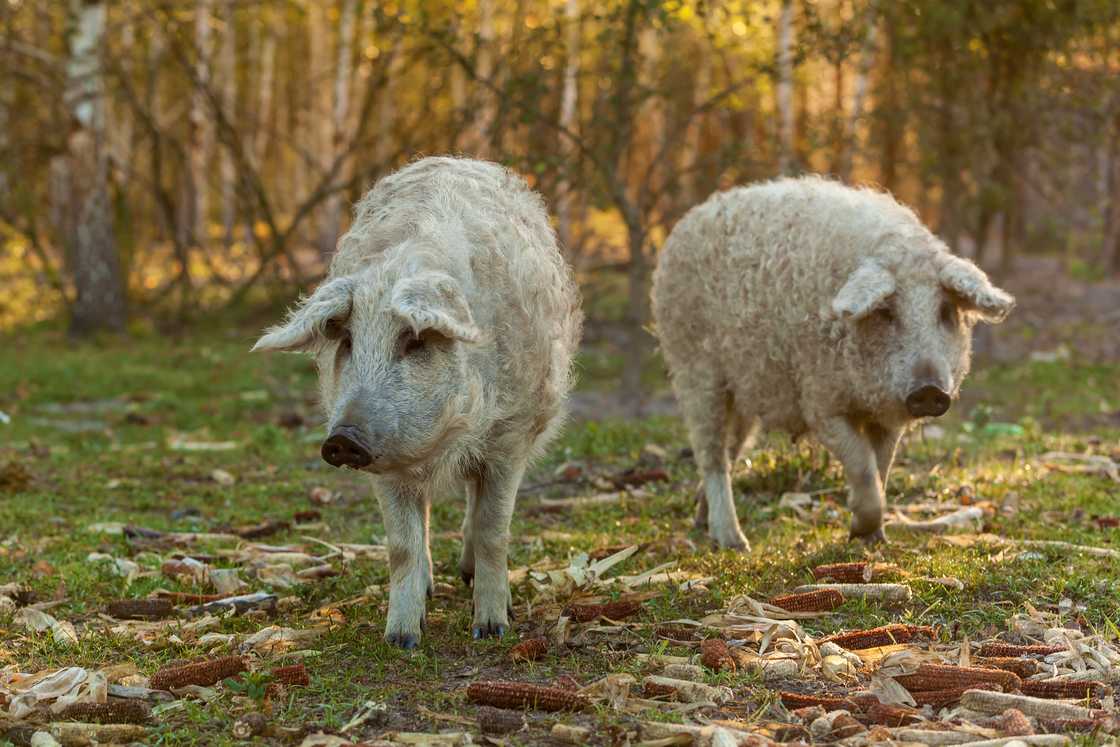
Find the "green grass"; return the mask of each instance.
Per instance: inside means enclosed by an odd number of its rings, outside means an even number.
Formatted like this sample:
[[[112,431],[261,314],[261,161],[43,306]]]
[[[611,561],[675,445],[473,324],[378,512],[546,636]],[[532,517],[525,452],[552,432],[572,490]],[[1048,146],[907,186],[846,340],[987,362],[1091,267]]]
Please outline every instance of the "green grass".
[[[171,340],[156,335],[75,345],[49,329],[0,339],[0,410],[12,417],[0,430],[0,468],[15,463],[32,477],[26,488],[0,487],[0,580],[29,585],[39,600],[58,600],[50,614],[84,628],[115,598],[143,596],[157,588],[191,589],[156,573],[128,585],[90,552],[133,558],[144,570],[157,571],[164,556],[132,549],[122,537],[86,531],[93,522],[125,522],[164,530],[213,531],[318,507],[328,528],[311,532],[329,542],[372,542],[384,535],[375,502],[361,476],[329,469],[320,459],[313,366],[299,355],[249,356],[252,331],[246,328]],[[813,633],[901,620],[942,626],[945,634],[977,638],[1001,631],[1026,602],[1042,608],[1068,598],[1084,606],[1081,624],[1116,634],[1120,562],[1047,550],[1024,554],[984,544],[958,548],[897,532],[890,545],[872,551],[847,541],[842,472],[823,449],[776,436],[766,438],[734,476],[741,522],[754,548],[750,554],[714,551],[691,526],[695,469],[681,451],[689,445],[679,420],[664,417],[632,422],[573,423],[525,482],[545,483],[562,462],[583,461],[594,473],[609,474],[634,465],[648,443],[665,449],[670,478],[620,502],[558,514],[530,512],[538,496],[573,492],[561,485],[526,495],[514,522],[511,566],[629,543],[644,546],[621,570],[632,574],[669,560],[716,579],[707,595],[686,595],[668,587],[643,607],[640,622],[700,617],[742,592],[761,599],[810,581],[813,565],[875,556],[917,576],[958,578],[964,591],[914,581],[915,600],[900,610],[850,601],[837,614],[803,623]],[[943,424],[944,438],[910,437],[889,485],[892,503],[938,502],[951,511],[964,495],[993,509],[984,530],[1007,537],[1056,539],[1105,547],[1120,547],[1120,530],[1097,528],[1092,516],[1119,514],[1120,486],[1099,475],[1041,474],[1036,457],[1051,450],[1114,453],[1120,448],[1120,366],[1032,363],[979,370],[966,385],[967,398]],[[323,605],[364,597],[344,610],[345,620],[310,645],[311,688],[291,690],[272,706],[271,723],[281,727],[339,729],[369,699],[388,702],[391,729],[427,731],[460,727],[428,714],[475,717],[460,691],[473,678],[506,677],[544,681],[564,673],[584,682],[611,671],[639,672],[633,653],[663,647],[646,628],[625,646],[616,641],[578,645],[531,665],[509,665],[506,654],[517,638],[482,642],[470,640],[470,597],[456,576],[461,502],[451,495],[433,508],[433,555],[440,591],[429,605],[428,630],[420,651],[407,655],[381,642],[385,600],[365,591],[388,583],[387,568],[379,562],[356,560],[338,576],[279,593],[294,598],[275,619],[240,617],[223,621],[215,633],[251,633],[269,624],[308,628],[312,611]],[[206,653],[195,641],[144,646],[124,635],[86,635],[76,647],[61,647],[48,635],[29,635],[9,619],[0,618],[0,666],[27,672],[70,665],[93,667],[130,662],[146,675],[170,661]],[[196,701],[162,715],[152,742],[171,745],[234,743],[229,727],[253,703],[227,690],[211,703]],[[778,506],[783,492],[826,491],[809,521]],[[603,388],[618,362],[594,350],[583,355],[588,387]],[[518,588],[517,635],[544,634],[555,620],[524,612],[528,589]],[[771,697],[749,676],[711,678],[733,687],[758,708]],[[169,446],[174,438],[238,444],[229,451],[177,451]],[[989,436],[978,425],[985,419],[1019,424],[1021,433]],[[621,723],[618,716],[603,712],[580,718],[606,734]],[[321,485],[340,496],[328,506],[312,506],[308,492]],[[545,722],[512,742],[537,743],[548,726]],[[262,540],[274,544],[302,541],[294,529]],[[211,478],[215,469],[227,470],[237,482],[225,487]],[[372,725],[351,736],[374,737],[380,730]],[[690,653],[668,645],[665,653]]]

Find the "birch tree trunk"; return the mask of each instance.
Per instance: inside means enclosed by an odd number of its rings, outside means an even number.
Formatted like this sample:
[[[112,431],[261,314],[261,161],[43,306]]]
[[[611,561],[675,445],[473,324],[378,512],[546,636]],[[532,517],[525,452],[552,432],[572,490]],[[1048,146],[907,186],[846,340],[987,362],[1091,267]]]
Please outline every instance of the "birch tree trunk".
[[[70,332],[79,337],[101,330],[122,331],[126,320],[126,301],[113,225],[113,213],[108,183],[109,153],[102,57],[105,41],[107,4],[98,0],[71,0],[70,7],[75,23],[69,46],[65,93],[66,108],[71,120],[66,152],[52,166],[56,184],[55,198],[64,202],[58,212],[69,248],[70,262],[76,295],[71,311]]]
[[[325,159],[326,167],[329,168],[346,143],[349,126],[350,91],[357,5],[356,0],[344,0],[339,28],[339,34],[333,91],[333,105],[331,115],[331,143]],[[335,193],[325,202],[318,243],[320,254],[326,259],[333,252],[340,232],[342,208],[344,197],[341,193]],[[348,170],[344,164],[339,173],[333,176],[335,181],[345,178]]]
[[[566,58],[564,70],[558,123],[563,130],[571,133],[576,126],[579,101],[579,81],[581,46],[580,8],[579,0],[566,0],[564,10]],[[576,157],[575,147],[568,137],[561,135],[559,139],[559,150],[561,179],[557,186],[556,208],[559,238],[563,251],[571,253],[572,249],[572,215],[574,203],[573,176]]]
[[[795,117],[793,102],[793,17],[794,10],[792,0],[782,0],[779,18],[777,44],[777,64],[778,78],[775,89],[779,126],[779,170],[781,174],[791,174],[794,169],[794,151]]]
[[[211,29],[212,0],[196,0],[194,26],[196,60],[194,74],[196,81],[192,95],[189,117],[189,168],[179,228],[180,234],[179,239],[183,245],[200,245],[205,238],[208,198],[207,163],[212,140],[210,121],[206,108],[206,89],[210,83]]]
[[[496,118],[497,98],[487,84],[493,84],[495,43],[494,24],[494,0],[479,0],[478,43],[475,60],[475,72],[476,80],[469,83],[474,89],[476,95],[469,97],[474,103],[475,110],[469,113],[466,129],[466,136],[463,146],[469,155],[479,158],[490,158],[490,140],[491,128]]]
[[[237,98],[237,87],[235,46],[235,26],[234,5],[237,0],[225,0],[222,9],[223,31],[218,61],[220,81],[220,98],[224,115],[231,121],[239,121],[235,114]],[[237,212],[236,189],[236,171],[233,159],[226,149],[222,149],[220,164],[221,200],[223,235],[223,245],[227,252],[232,243]]]
[[[868,8],[867,25],[855,78],[852,105],[841,134],[841,155],[839,162],[838,174],[843,181],[848,181],[851,176],[854,153],[858,139],[857,129],[863,115],[869,84],[870,71],[874,62],[878,20],[877,5],[873,1]]]
[[[258,170],[264,161],[270,140],[270,136],[273,126],[273,98],[276,45],[276,37],[272,30],[270,19],[266,14],[259,27],[260,41],[256,127],[253,136],[251,153]]]

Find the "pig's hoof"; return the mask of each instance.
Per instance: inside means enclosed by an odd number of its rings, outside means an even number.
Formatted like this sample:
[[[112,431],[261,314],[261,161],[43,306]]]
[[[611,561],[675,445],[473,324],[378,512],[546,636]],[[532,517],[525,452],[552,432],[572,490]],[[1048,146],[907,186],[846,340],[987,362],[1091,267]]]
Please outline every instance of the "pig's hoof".
[[[477,624],[472,627],[472,634],[474,639],[478,639],[494,637],[499,638],[504,636],[508,626],[501,623],[490,622],[492,623]]]
[[[472,587],[474,576],[473,570],[461,569],[460,572],[460,577],[465,585],[468,587]]]
[[[750,546],[749,542],[743,533],[735,527],[735,530],[718,534],[712,533],[710,538],[722,549],[730,549],[743,552],[750,552]]]
[[[888,541],[882,526],[870,531],[860,531],[860,527],[854,526],[850,529],[849,541],[858,539],[868,545],[888,544]]]
[[[410,650],[417,648],[420,641],[420,635],[401,631],[396,631],[386,634],[385,638],[388,643],[401,649]]]

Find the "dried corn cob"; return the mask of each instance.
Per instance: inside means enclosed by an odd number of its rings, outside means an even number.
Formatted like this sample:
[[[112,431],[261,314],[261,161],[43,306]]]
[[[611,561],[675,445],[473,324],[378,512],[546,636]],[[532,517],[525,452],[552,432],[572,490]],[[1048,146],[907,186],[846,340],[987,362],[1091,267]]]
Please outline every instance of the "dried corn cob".
[[[730,649],[722,639],[706,639],[701,642],[701,664],[715,671],[731,670],[736,671],[736,661]]]
[[[978,666],[1003,670],[1013,672],[1023,679],[1039,672],[1041,668],[1038,662],[1034,660],[1015,657],[976,657],[974,664]]]
[[[1034,728],[1029,718],[1020,710],[1013,708],[1008,708],[997,720],[996,727],[1007,736],[1028,736],[1034,734]]]
[[[679,641],[693,641],[697,640],[700,629],[696,627],[684,625],[660,625],[655,628],[655,634],[659,637]]]
[[[518,711],[483,706],[478,709],[478,722],[480,731],[484,734],[505,734],[518,731],[524,727],[525,723],[524,713]]]
[[[869,583],[875,578],[880,578],[886,575],[896,575],[899,569],[894,564],[859,561],[820,565],[813,569],[813,576],[819,580],[830,579],[840,583]]]
[[[156,599],[127,599],[110,602],[107,606],[107,612],[110,616],[120,619],[147,619],[152,620],[170,617],[175,613],[171,599]]]
[[[167,690],[191,685],[208,686],[247,670],[247,666],[243,657],[237,656],[228,656],[211,660],[162,669],[155,673],[150,679],[150,688],[158,690]]]
[[[912,591],[908,585],[893,583],[823,583],[821,584],[808,584],[796,587],[793,591],[797,593],[809,592],[821,589],[834,589],[841,592],[848,599],[858,598],[865,599],[887,604],[904,603],[912,600]]]
[[[575,692],[579,691],[582,687],[579,682],[569,675],[561,675],[555,679],[552,686],[565,690]]]
[[[964,686],[930,691],[911,692],[917,706],[929,705],[936,709],[942,708],[959,702],[966,692],[979,690],[990,691],[998,690],[999,686],[993,683],[986,683],[982,682]]]
[[[467,697],[470,702],[502,708],[523,708],[528,707],[548,711],[581,710],[587,706],[587,700],[578,694],[564,689],[521,682],[499,681],[479,681],[469,685],[467,689]]]
[[[827,612],[835,609],[844,603],[845,597],[840,591],[833,589],[822,589],[815,591],[782,595],[770,599],[769,603],[790,612]]]
[[[648,681],[643,684],[642,692],[643,696],[648,699],[667,698],[676,698],[677,692],[676,688],[666,685]]]
[[[1083,719],[1094,718],[1103,713],[1080,706],[1047,699],[1042,699],[1023,695],[994,692],[982,692],[977,688],[971,688],[961,698],[962,705],[972,710],[993,715],[1000,715],[1009,708],[1016,708],[1029,717],[1052,719]]]
[[[912,693],[922,691],[945,690],[985,682],[996,683],[1007,691],[1018,689],[1023,682],[1016,674],[1004,670],[975,667],[965,667],[922,663],[915,673],[896,676],[896,681]]]
[[[861,710],[858,704],[850,699],[836,696],[821,694],[796,693],[782,691],[779,696],[784,706],[788,709],[796,709],[813,706],[821,706],[830,711],[841,710],[857,711]]]
[[[977,655],[983,657],[1018,657],[1028,655],[1037,655],[1044,656],[1065,651],[1067,646],[1061,645],[1033,644],[1029,645],[1018,645],[999,642],[990,642],[982,645]]]
[[[1025,695],[1048,699],[1081,699],[1103,697],[1112,691],[1104,682],[1084,680],[1052,680],[1023,680],[1019,690]]]
[[[817,641],[818,645],[831,642],[850,650],[858,650],[909,642],[915,635],[924,634],[932,637],[934,633],[933,628],[926,626],[919,626],[904,624],[891,624],[871,629],[851,631],[826,637]]]
[[[549,646],[547,639],[543,638],[532,638],[520,642],[511,648],[509,654],[511,661],[534,661],[540,659],[547,653]]]
[[[68,706],[61,712],[61,717],[66,720],[99,723],[121,723],[140,724],[146,722],[150,718],[151,712],[150,706],[142,701],[111,698],[103,703],[75,703]]]
[[[296,664],[272,669],[271,674],[274,682],[288,687],[297,686],[301,686],[305,687],[310,685],[310,679],[304,664]]]
[[[866,722],[891,727],[899,727],[913,724],[923,720],[919,712],[915,709],[904,706],[876,702],[867,709],[865,716]]]
[[[620,600],[603,604],[577,604],[571,605],[566,614],[577,622],[581,623],[593,621],[601,617],[613,620],[621,620],[629,617],[637,613],[641,607],[639,602],[631,600]]]

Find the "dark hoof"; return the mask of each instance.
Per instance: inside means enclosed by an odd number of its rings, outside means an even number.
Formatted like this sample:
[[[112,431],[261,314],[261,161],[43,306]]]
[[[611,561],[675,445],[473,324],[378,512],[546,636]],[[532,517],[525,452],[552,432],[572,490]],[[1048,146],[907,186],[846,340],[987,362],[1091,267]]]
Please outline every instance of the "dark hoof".
[[[477,625],[472,628],[472,634],[474,639],[490,638],[493,637],[499,638],[503,637],[507,629],[505,625],[494,623],[489,623],[482,625]]]
[[[880,527],[868,532],[861,531],[856,527],[852,527],[850,531],[849,540],[858,540],[870,546],[881,544],[890,544],[881,525]]]
[[[460,573],[460,577],[465,585],[468,587],[472,587],[474,575],[473,571],[461,570]]]
[[[401,633],[393,633],[386,636],[386,641],[390,644],[396,647],[407,650],[412,650],[417,648],[419,644],[419,637],[411,634]]]

